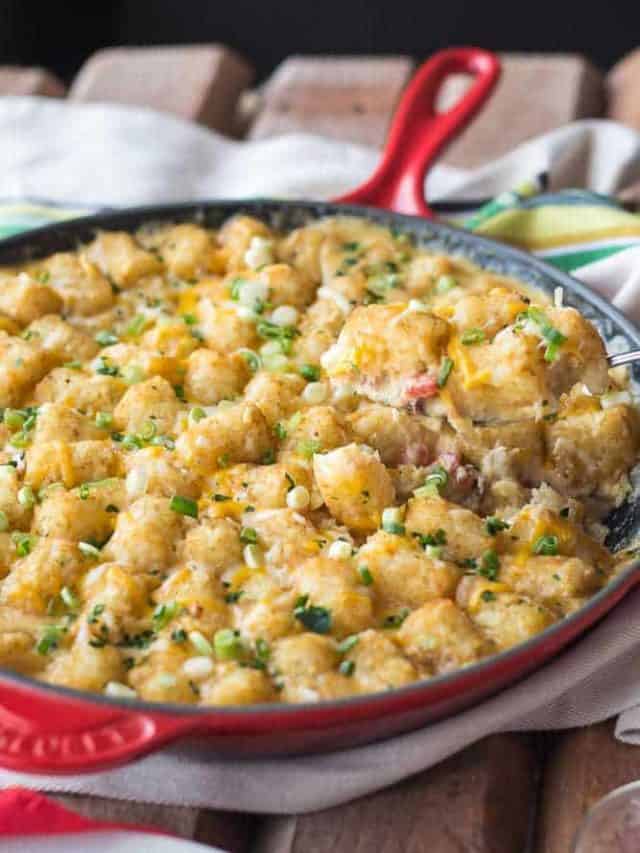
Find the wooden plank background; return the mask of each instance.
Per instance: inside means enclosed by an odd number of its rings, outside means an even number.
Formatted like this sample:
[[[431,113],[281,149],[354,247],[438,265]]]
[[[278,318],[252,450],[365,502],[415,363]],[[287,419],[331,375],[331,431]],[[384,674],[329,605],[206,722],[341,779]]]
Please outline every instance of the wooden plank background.
[[[56,797],[70,807],[97,818],[152,824],[177,834],[238,853],[550,853],[567,853],[577,826],[590,806],[610,789],[640,776],[640,751],[614,741],[611,722],[555,735],[501,735],[488,738],[431,769],[375,795],[314,814],[273,818],[69,795]],[[196,45],[183,47],[110,49],[91,56],[72,83],[67,96],[76,101],[116,101],[164,110],[227,134],[258,139],[292,131],[313,132],[380,147],[383,143],[393,108],[415,64],[411,57],[289,57],[258,90],[248,89],[254,76],[250,61],[221,45]],[[640,130],[640,49],[623,59],[606,77],[581,56],[504,55],[504,76],[488,108],[447,152],[445,162],[470,168],[502,154],[533,136],[579,118],[609,116]],[[66,97],[66,87],[44,69],[0,67],[0,93]],[[467,85],[463,79],[449,81],[442,100],[450,104]],[[628,188],[623,195],[632,202],[640,200],[639,186]]]

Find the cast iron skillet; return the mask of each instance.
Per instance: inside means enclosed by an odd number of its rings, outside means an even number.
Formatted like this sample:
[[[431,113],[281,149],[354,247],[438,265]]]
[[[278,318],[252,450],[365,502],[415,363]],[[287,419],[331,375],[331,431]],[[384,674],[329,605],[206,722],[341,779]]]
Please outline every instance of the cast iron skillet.
[[[519,679],[555,655],[609,611],[640,578],[636,560],[579,611],[521,645],[459,671],[383,693],[313,704],[212,708],[118,700],[61,687],[49,686],[7,670],[0,670],[0,766],[27,772],[56,773],[89,772],[127,762],[164,744],[186,736],[203,738],[210,749],[226,755],[292,754],[349,747],[407,731],[466,708]],[[419,245],[466,258],[487,269],[513,276],[551,293],[558,286],[564,287],[565,301],[596,323],[608,344],[626,350],[640,346],[640,332],[610,305],[562,272],[522,252],[433,221],[423,197],[424,177],[432,159],[481,106],[500,75],[496,57],[479,50],[467,48],[440,52],[422,67],[401,101],[381,165],[363,187],[335,203],[283,202],[270,200],[224,201],[141,208],[84,218],[31,231],[0,243],[0,265],[71,249],[92,238],[97,228],[133,231],[144,223],[195,221],[215,228],[235,212],[257,216],[279,230],[293,228],[319,217],[340,214],[360,215],[413,236]],[[446,115],[437,115],[432,105],[444,77],[457,72],[471,73],[476,79],[468,95]],[[623,548],[640,527],[637,504],[629,504],[615,514],[610,544]]]

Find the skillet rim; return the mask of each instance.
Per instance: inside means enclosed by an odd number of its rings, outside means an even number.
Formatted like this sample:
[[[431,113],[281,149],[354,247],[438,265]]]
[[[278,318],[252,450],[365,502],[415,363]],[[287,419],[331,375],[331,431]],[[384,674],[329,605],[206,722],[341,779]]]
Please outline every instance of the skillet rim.
[[[457,247],[474,249],[530,271],[575,294],[590,305],[598,317],[613,321],[640,349],[640,329],[602,297],[565,272],[522,250],[453,226],[418,217],[364,206],[302,200],[258,198],[244,199],[204,200],[113,209],[40,226],[0,240],[0,265],[29,260],[57,251],[65,251],[88,239],[99,229],[133,230],[144,224],[165,221],[193,221],[206,224],[207,215],[215,211],[223,219],[236,212],[264,218],[285,211],[303,211],[307,217],[315,219],[327,216],[359,216],[389,227],[397,225],[418,234],[447,238]],[[640,568],[640,554],[581,608],[523,643],[452,672],[418,680],[403,687],[345,698],[301,703],[258,703],[254,705],[205,706],[120,699],[60,685],[53,685],[0,666],[0,683],[10,682],[45,695],[64,697],[75,702],[89,703],[136,712],[150,712],[176,717],[246,719],[263,715],[295,716],[303,726],[305,719],[321,710],[338,712],[365,705],[383,705],[391,697],[398,702],[423,695],[427,706],[429,692],[447,688],[470,677],[480,678],[494,669],[509,668],[512,659],[524,658],[514,675],[454,714],[496,695],[551,661],[602,619],[619,601],[615,602],[598,617],[591,616],[609,598],[614,599],[620,590],[629,591],[633,585],[633,576]],[[557,635],[564,633],[572,636],[530,668],[524,661]],[[571,628],[583,620],[588,623],[573,636]],[[473,254],[459,251],[469,260],[479,265]]]

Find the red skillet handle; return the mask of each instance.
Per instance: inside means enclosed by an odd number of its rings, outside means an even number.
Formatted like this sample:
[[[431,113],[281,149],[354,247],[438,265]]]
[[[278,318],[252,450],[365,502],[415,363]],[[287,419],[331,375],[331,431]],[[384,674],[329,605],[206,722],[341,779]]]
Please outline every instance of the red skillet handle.
[[[199,721],[194,717],[135,711],[104,703],[93,703],[58,694],[40,693],[32,687],[0,683],[0,767],[22,772],[53,774],[86,773],[109,769],[139,757],[193,731]]]
[[[437,53],[423,64],[404,92],[393,120],[382,159],[371,178],[355,190],[335,200],[340,203],[358,204],[389,209],[399,213],[434,217],[424,198],[424,186],[426,175],[438,155],[470,121],[489,97],[500,75],[500,62],[494,54],[477,48],[468,47],[444,50]],[[437,95],[445,79],[453,73],[466,73],[474,76],[475,80],[463,98],[446,113],[436,113],[435,106]]]

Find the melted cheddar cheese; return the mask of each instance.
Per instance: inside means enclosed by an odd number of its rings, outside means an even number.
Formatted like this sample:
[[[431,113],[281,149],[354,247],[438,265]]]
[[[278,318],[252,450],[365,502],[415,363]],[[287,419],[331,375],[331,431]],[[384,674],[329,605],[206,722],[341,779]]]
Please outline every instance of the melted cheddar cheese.
[[[639,422],[620,371],[609,374],[602,341],[593,327],[572,308],[559,307],[515,281],[416,246],[408,237],[353,217],[318,220],[285,235],[248,216],[235,216],[216,231],[192,224],[148,226],[136,233],[99,233],[89,245],[0,271],[0,664],[45,681],[116,697],[210,705],[316,701],[388,689],[465,666],[527,639],[580,606],[615,572],[615,560],[602,544],[601,518],[629,492],[628,472],[638,460]]]

